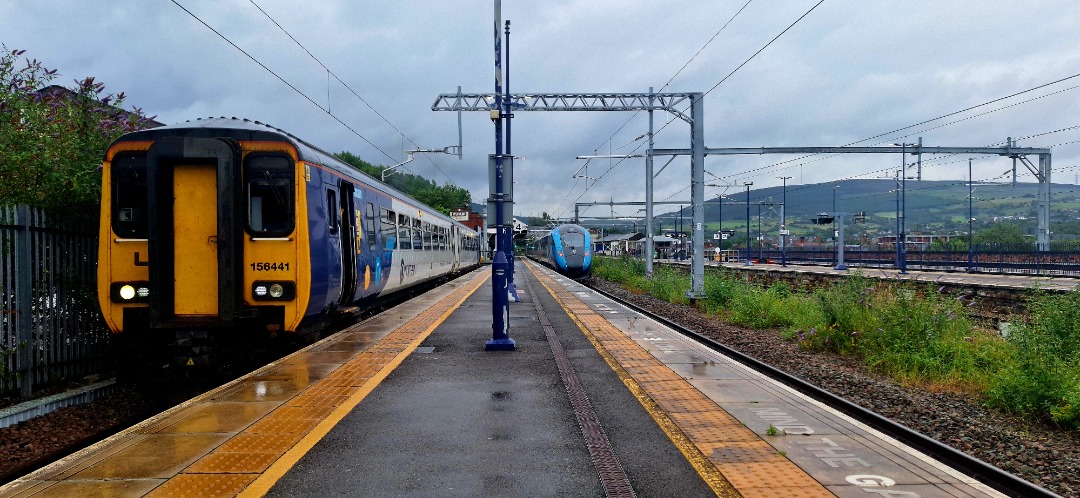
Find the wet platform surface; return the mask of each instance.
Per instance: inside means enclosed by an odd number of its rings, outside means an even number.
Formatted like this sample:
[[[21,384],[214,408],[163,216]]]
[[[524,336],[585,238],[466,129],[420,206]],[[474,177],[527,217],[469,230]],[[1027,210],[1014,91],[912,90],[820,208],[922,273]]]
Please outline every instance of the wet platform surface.
[[[604,496],[606,484],[597,468],[586,433],[568,396],[566,366],[576,378],[626,480],[637,496],[999,496],[981,485],[751,371],[547,269],[519,261],[515,277],[522,302],[510,304],[510,333],[518,348],[510,352],[483,351],[492,334],[490,268],[478,270],[50,466],[0,488],[0,496]],[[568,361],[556,366],[559,349]]]

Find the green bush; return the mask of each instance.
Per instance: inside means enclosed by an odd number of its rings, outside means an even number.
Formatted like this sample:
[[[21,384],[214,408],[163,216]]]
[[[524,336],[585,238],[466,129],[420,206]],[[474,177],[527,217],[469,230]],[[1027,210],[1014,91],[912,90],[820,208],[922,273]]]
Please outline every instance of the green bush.
[[[704,275],[705,298],[698,303],[708,312],[737,325],[753,328],[777,328],[785,338],[797,341],[806,349],[858,356],[868,367],[904,382],[950,386],[986,397],[989,406],[1012,412],[1044,416],[1061,425],[1080,429],[1080,290],[1064,295],[1037,295],[1030,301],[1028,322],[1014,327],[1007,340],[974,326],[965,308],[972,303],[966,296],[950,297],[938,288],[872,279],[856,274],[809,294],[793,292],[788,284],[776,284],[766,290],[724,270]],[[651,280],[645,278],[643,262],[602,258],[594,270],[598,276],[675,303],[685,303],[690,278],[678,271],[659,266]]]
[[[881,329],[880,313],[871,301],[875,290],[870,279],[859,276],[852,276],[841,280],[837,284],[815,291],[813,303],[818,308],[821,321],[816,323],[803,324],[796,337],[803,346],[809,349],[828,351],[843,354],[850,354],[856,351],[858,340],[868,332]]]
[[[667,267],[656,267],[654,270],[652,279],[648,281],[647,292],[654,297],[673,303],[680,304],[687,304],[689,300],[686,293],[689,288],[689,280],[688,276],[674,269]]]
[[[729,318],[732,323],[739,325],[757,329],[766,328],[779,328],[784,329],[793,325],[791,310],[798,307],[794,302],[795,298],[789,294],[790,288],[785,284],[775,285],[766,289],[744,283],[737,291],[729,302]]]
[[[1002,370],[993,379],[988,394],[989,404],[993,407],[1023,414],[1041,414],[1064,426],[1080,429],[1080,291],[1074,290],[1066,294],[1053,295],[1041,294],[1034,296],[1029,302],[1028,322],[1010,327],[1008,342],[1015,350],[1015,358],[1010,367]]]
[[[705,297],[703,300],[703,307],[708,313],[717,314],[723,312],[727,305],[739,294],[745,291],[744,287],[746,284],[737,280],[727,272],[722,272],[717,274],[709,273],[705,275],[703,288],[704,286]]]

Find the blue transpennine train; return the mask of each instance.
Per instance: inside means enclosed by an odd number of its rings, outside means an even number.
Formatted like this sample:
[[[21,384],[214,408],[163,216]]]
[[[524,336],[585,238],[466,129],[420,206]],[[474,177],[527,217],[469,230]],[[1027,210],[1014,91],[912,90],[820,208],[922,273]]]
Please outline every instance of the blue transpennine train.
[[[592,245],[590,232],[583,227],[575,224],[564,224],[553,229],[546,235],[529,243],[527,253],[532,258],[542,262],[550,266],[560,273],[576,279],[591,277]]]
[[[104,158],[98,272],[99,303],[109,327],[132,354],[156,365],[213,366],[219,353],[255,350],[274,335],[319,335],[327,324],[349,313],[372,307],[380,298],[425,282],[467,270],[479,264],[479,234],[359,171],[309,143],[276,128],[248,120],[213,118],[125,134],[111,145]]]

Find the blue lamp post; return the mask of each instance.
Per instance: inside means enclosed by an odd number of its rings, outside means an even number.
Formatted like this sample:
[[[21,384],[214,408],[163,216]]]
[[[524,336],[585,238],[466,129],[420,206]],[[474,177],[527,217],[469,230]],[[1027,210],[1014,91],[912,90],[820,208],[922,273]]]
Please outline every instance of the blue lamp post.
[[[783,183],[781,211],[781,228],[780,233],[781,255],[781,266],[786,268],[786,239],[787,235],[786,220],[786,180],[792,178],[791,176],[780,177]]]
[[[746,266],[751,266],[750,241],[750,211],[749,194],[750,188],[753,184],[753,182],[745,182],[744,184],[746,188],[746,262]]]
[[[906,274],[906,174],[906,146],[915,146],[916,144],[901,143],[892,145],[902,146],[900,176],[901,183],[900,202],[900,219],[898,231],[898,244],[900,245],[898,251],[898,265],[900,274]]]
[[[972,170],[972,159],[969,157],[969,166],[968,170],[969,178],[968,213],[968,248],[967,269],[968,273],[973,271],[973,241],[972,237],[973,221],[974,220],[972,211],[973,203]]]

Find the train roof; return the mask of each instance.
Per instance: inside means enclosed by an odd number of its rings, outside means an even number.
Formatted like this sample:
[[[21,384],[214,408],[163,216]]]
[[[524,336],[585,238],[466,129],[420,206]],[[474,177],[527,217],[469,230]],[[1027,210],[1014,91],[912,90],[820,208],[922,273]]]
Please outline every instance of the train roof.
[[[123,135],[117,141],[133,141],[146,140],[153,141],[164,137],[180,135],[187,137],[214,138],[224,137],[242,141],[282,141],[289,142],[297,149],[300,160],[330,165],[352,172],[364,173],[332,156],[333,155],[306,141],[284,130],[259,121],[232,117],[209,117],[171,125],[141,130]]]
[[[553,228],[553,231],[561,231],[590,233],[587,229],[580,225],[568,223],[569,224],[563,224]]]
[[[141,130],[125,134],[117,139],[114,143],[125,141],[153,141],[170,136],[181,136],[197,138],[230,138],[240,141],[286,141],[296,148],[300,160],[325,166],[343,175],[354,178],[393,197],[422,207],[434,214],[444,221],[461,225],[446,214],[437,212],[429,206],[374,178],[355,167],[338,159],[324,150],[284,130],[259,121],[243,118],[209,117],[186,122]]]

